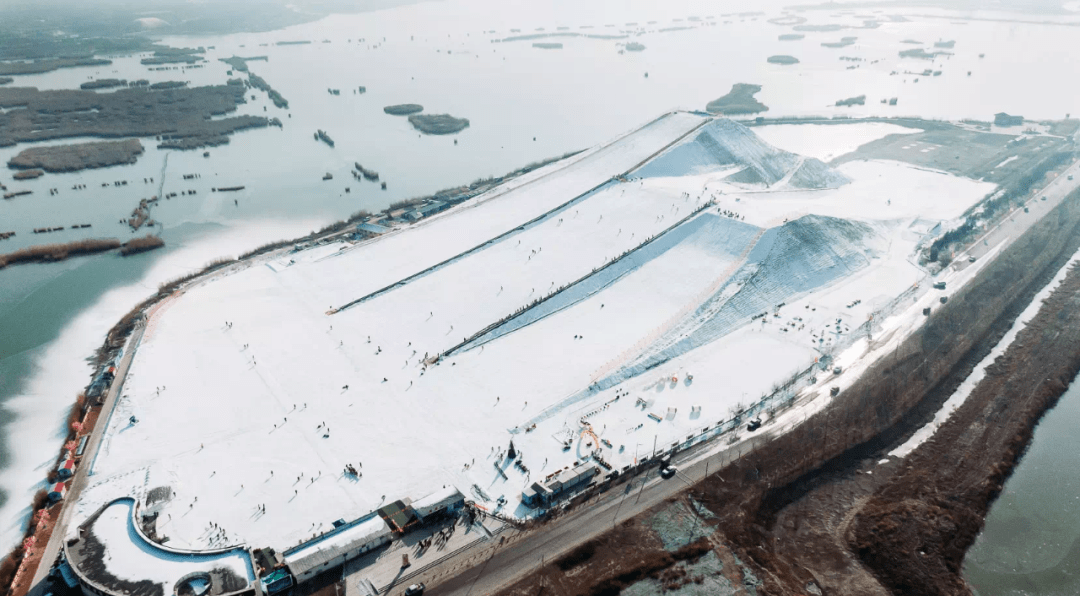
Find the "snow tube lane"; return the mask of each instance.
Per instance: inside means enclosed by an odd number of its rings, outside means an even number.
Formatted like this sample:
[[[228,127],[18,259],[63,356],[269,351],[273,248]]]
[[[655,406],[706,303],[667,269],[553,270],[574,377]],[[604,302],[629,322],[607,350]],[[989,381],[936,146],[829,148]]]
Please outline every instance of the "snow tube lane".
[[[689,317],[666,334],[635,361],[597,383],[600,388],[612,386],[640,374],[665,362],[722,337],[751,321],[753,316],[767,311],[776,305],[821,288],[868,266],[873,255],[883,247],[882,240],[871,227],[864,224],[836,218],[818,216],[807,216],[767,231],[748,257],[748,262],[718,291]]]
[[[748,245],[759,229],[755,226],[706,212],[678,226],[651,242],[530,309],[447,353],[467,351],[514,332],[579,303],[616,283],[625,277],[637,271],[646,264],[664,255],[674,248],[685,243],[695,245],[705,252],[722,258],[737,255]]]

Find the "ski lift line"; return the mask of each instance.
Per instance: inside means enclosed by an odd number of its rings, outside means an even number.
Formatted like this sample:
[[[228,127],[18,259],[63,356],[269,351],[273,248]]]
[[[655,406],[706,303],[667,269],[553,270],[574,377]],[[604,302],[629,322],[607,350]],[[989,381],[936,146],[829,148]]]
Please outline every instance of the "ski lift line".
[[[483,341],[478,341],[483,336],[501,327],[509,324],[527,313],[534,308],[586,281],[591,277],[617,264],[630,257],[642,249],[652,244],[702,213],[712,206],[712,200],[702,206],[627,252],[620,257],[612,260],[594,271],[589,272],[577,279],[570,282],[560,290],[542,298],[533,303],[523,310],[504,319],[500,319],[478,331],[463,341],[447,349],[442,355],[449,356],[461,351],[469,351],[504,336],[493,337]],[[579,300],[550,312],[513,331],[517,331],[547,318],[579,303]],[[625,273],[603,285],[588,295],[590,297],[612,285],[623,278]]]
[[[587,191],[516,227],[436,264],[416,273],[327,312],[328,315],[333,315],[386,293],[400,285],[404,285],[455,262],[509,238],[573,206],[604,187],[615,183],[616,178],[623,177],[634,171],[680,142],[689,135],[695,132],[712,119],[703,121],[686,133],[681,135],[628,170],[605,180]],[[670,112],[644,126],[648,126],[676,112]],[[614,141],[606,146],[608,147],[619,141]]]

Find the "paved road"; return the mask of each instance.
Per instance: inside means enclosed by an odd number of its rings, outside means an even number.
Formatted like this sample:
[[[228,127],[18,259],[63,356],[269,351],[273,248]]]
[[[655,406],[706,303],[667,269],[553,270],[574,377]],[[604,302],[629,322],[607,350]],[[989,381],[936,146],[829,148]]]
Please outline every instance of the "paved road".
[[[759,443],[764,443],[777,428],[763,429],[734,447],[705,456],[716,444],[705,444],[703,448],[689,450],[675,456],[672,462],[680,469],[675,478],[661,479],[655,467],[623,484],[615,486],[592,501],[578,505],[572,512],[542,527],[527,531],[507,530],[491,541],[454,557],[416,577],[410,578],[409,583],[424,582],[430,587],[427,593],[436,596],[490,595],[508,586],[547,562],[614,527],[618,523],[629,519],[685,490],[704,479],[706,475],[727,465]],[[395,596],[403,593],[407,583],[403,582],[385,592]]]
[[[144,323],[139,323],[125,347],[125,352],[117,369],[114,382],[108,392],[97,422],[92,432],[82,459],[71,482],[58,520],[47,544],[40,564],[33,578],[29,594],[34,595],[43,593],[46,587],[45,580],[53,563],[59,555],[60,547],[73,511],[75,507],[68,507],[67,503],[76,501],[87,484],[91,465],[100,445],[101,440],[108,423],[110,415],[122,390],[127,373],[144,331]]]

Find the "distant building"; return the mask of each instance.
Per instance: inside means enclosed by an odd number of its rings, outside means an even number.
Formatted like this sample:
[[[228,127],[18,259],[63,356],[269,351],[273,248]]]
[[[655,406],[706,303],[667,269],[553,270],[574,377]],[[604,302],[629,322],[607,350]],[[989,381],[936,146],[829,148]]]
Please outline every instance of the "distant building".
[[[372,236],[384,234],[392,230],[391,228],[372,223],[361,223],[356,226],[356,231],[361,234]]]
[[[529,507],[535,507],[548,504],[557,499],[570,493],[583,488],[589,484],[599,472],[598,465],[590,463],[565,470],[561,470],[549,476],[542,482],[535,482],[524,490],[522,494],[522,502]]]
[[[420,520],[416,513],[411,506],[411,500],[407,498],[395,501],[379,509],[378,514],[395,533],[403,533],[409,530],[413,526],[419,523]]]
[[[465,505],[465,498],[459,490],[451,485],[446,488],[431,494],[418,500],[412,504],[412,508],[423,523],[444,515],[452,514],[460,510]]]
[[[1003,127],[1020,126],[1023,124],[1023,116],[1013,116],[1003,112],[995,115],[994,125]]]
[[[304,582],[323,572],[341,565],[374,549],[390,542],[392,535],[391,530],[381,517],[372,513],[337,528],[317,538],[283,553],[284,564],[297,583]]]
[[[410,221],[415,221],[443,211],[449,208],[451,204],[436,200],[428,203],[412,211],[406,212],[402,217]]]

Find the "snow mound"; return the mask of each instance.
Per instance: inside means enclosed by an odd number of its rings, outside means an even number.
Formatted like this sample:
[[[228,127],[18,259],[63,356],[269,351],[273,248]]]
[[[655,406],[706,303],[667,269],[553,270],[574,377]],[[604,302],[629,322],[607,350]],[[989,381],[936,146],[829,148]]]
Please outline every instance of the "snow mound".
[[[754,316],[769,312],[780,304],[823,287],[869,266],[872,259],[884,253],[887,248],[886,239],[868,224],[826,216],[808,215],[766,231],[748,255],[746,263],[714,294],[694,312],[661,337],[636,360],[598,383],[600,388],[612,386],[730,333],[753,320]]]
[[[789,186],[801,189],[813,189],[836,188],[851,181],[847,177],[828,166],[816,158],[806,158],[793,174],[788,182]]]
[[[463,346],[460,350],[469,350],[516,331],[579,303],[609,287],[675,248],[696,248],[700,254],[716,257],[722,261],[733,259],[749,245],[760,229],[755,226],[709,213],[705,213],[664,234],[655,240],[614,263],[587,276],[560,293],[483,334]]]
[[[694,137],[675,146],[639,170],[636,174],[643,177],[660,177],[694,175],[734,168],[739,170],[726,177],[726,181],[739,184],[772,186],[783,181],[794,188],[834,188],[850,182],[848,178],[815,158],[804,158],[796,154],[778,149],[765,142],[747,127],[728,119],[719,118],[705,125]]]

